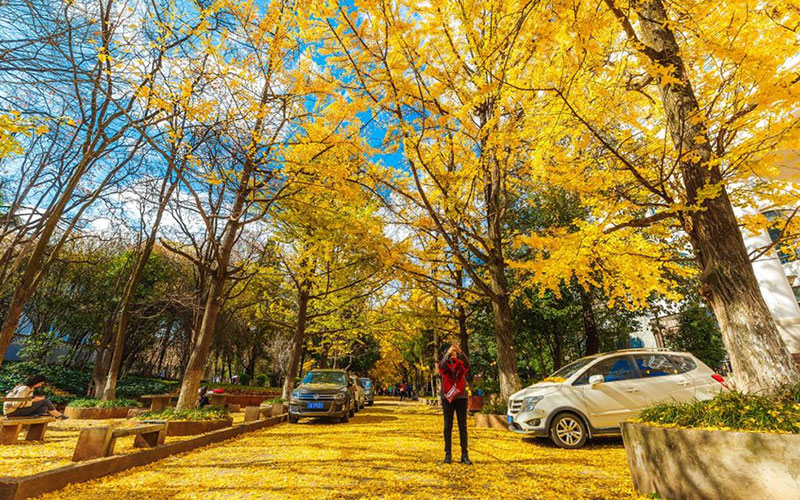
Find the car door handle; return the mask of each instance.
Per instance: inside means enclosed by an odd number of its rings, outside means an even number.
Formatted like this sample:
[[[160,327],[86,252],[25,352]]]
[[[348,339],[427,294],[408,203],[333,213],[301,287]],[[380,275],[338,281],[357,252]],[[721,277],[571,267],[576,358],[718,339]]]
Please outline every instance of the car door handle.
[[[638,392],[638,389],[633,387],[630,387],[626,389],[626,392],[630,393],[634,393]]]
[[[691,383],[687,380],[679,380],[677,383],[682,386],[685,387],[689,386],[690,384]]]

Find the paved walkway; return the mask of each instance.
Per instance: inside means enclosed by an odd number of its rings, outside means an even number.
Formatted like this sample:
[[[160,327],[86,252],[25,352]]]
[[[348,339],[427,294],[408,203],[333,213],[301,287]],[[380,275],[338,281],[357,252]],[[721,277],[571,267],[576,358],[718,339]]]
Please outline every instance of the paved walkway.
[[[199,450],[166,459],[147,466],[92,482],[75,485],[43,497],[49,499],[92,500],[119,499],[281,499],[294,498],[308,500],[377,498],[464,499],[616,499],[639,498],[633,492],[620,439],[606,440],[580,450],[561,450],[542,440],[523,440],[508,431],[470,428],[472,466],[442,464],[441,414],[435,409],[412,403],[380,401],[373,407],[368,407],[346,424],[304,420],[298,425],[284,424]]]

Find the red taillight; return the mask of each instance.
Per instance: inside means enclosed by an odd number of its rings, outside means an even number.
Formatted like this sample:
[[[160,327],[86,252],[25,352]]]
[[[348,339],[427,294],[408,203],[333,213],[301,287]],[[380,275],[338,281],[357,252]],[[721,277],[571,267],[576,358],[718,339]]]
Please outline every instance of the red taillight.
[[[727,388],[729,388],[725,381],[724,377],[716,373],[712,375],[712,377],[713,379],[718,382],[722,385]]]

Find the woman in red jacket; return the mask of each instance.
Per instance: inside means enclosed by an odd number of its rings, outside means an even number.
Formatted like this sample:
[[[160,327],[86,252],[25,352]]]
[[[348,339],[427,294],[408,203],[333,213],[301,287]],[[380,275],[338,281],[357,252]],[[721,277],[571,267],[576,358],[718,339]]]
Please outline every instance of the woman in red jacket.
[[[467,436],[467,408],[466,375],[470,368],[470,360],[455,343],[448,350],[439,364],[439,369],[443,379],[441,396],[444,416],[445,463],[452,463],[452,439],[453,417],[455,412],[458,421],[460,444],[462,453],[461,464],[472,465],[468,455]]]

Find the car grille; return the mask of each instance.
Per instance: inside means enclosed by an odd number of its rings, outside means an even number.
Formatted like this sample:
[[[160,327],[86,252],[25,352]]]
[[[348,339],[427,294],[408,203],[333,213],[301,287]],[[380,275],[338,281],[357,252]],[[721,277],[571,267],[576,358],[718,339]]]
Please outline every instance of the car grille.
[[[334,399],[334,394],[322,394],[308,393],[304,394],[300,393],[300,399],[305,401],[326,400],[330,400]]]
[[[523,402],[522,400],[511,400],[509,403],[509,413],[511,414],[515,414],[519,412],[521,410]]]

